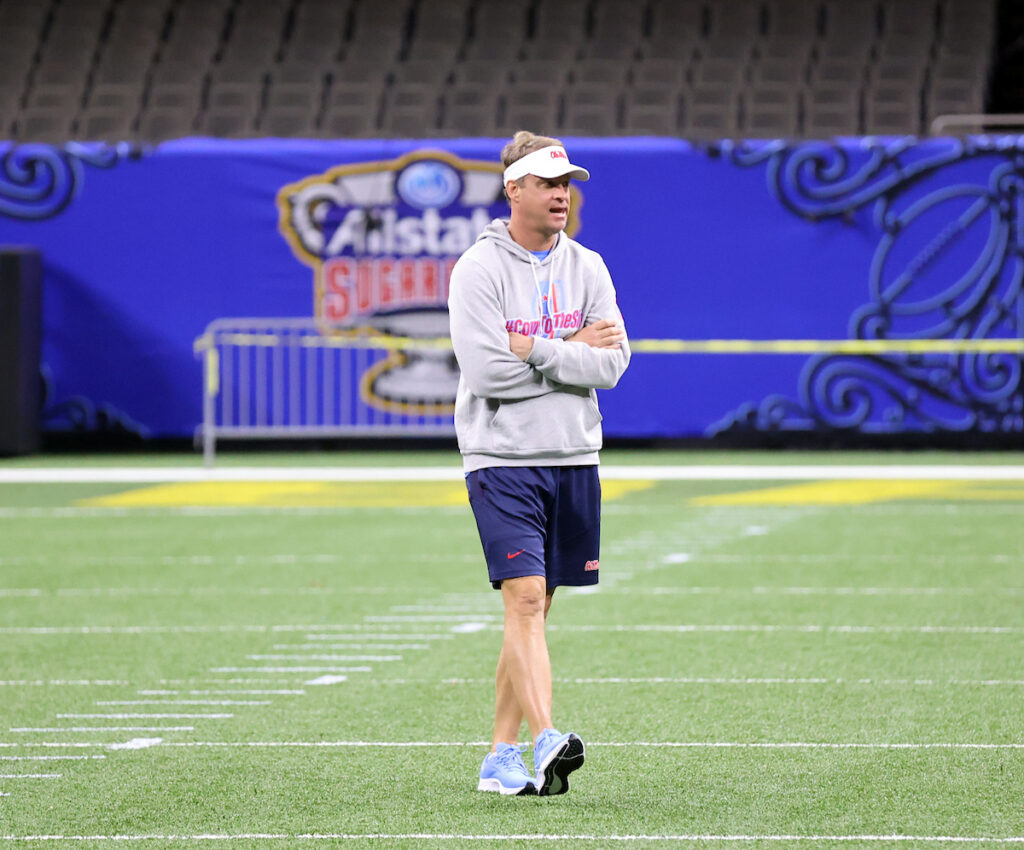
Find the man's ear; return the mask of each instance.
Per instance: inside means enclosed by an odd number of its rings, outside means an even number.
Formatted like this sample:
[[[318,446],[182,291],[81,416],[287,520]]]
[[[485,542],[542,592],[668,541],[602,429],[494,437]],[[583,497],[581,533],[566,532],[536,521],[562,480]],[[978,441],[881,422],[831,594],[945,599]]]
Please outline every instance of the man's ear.
[[[511,203],[513,201],[517,198],[521,188],[517,182],[513,180],[508,180],[505,185],[505,193]]]

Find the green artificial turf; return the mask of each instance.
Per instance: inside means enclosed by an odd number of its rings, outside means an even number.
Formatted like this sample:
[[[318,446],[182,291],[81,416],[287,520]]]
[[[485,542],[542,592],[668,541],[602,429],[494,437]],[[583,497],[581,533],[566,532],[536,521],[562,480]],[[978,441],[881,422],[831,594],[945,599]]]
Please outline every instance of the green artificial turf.
[[[920,497],[858,504],[700,505],[696,497],[781,486],[782,482],[660,482],[606,503],[598,593],[557,592],[549,621],[557,724],[588,742],[587,761],[561,798],[499,798],[474,791],[490,731],[493,670],[501,640],[501,597],[489,589],[469,506],[358,508],[325,505],[191,510],[81,508],[78,500],[142,486],[110,484],[0,485],[0,774],[61,774],[60,778],[0,778],[0,846],[49,846],[40,836],[77,836],[72,846],[108,846],[134,836],[142,847],[539,847],[953,847],[934,838],[1019,839],[1024,836],[1024,503],[1016,484],[987,498]],[[61,716],[115,714],[227,714],[231,717],[128,719]],[[307,684],[325,671],[364,666],[336,685]],[[136,737],[161,740],[142,749],[114,749]],[[40,755],[102,758],[16,762]],[[245,669],[323,667],[316,672]],[[442,462],[426,453],[409,464]]]

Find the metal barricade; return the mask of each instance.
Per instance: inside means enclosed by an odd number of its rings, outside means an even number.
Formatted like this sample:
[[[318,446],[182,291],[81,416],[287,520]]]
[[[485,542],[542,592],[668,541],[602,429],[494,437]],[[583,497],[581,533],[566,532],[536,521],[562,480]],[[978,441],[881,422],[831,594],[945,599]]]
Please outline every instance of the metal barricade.
[[[256,319],[222,319],[210,323],[193,347],[203,361],[203,418],[200,430],[206,466],[213,466],[217,439],[273,439],[384,436],[454,436],[453,412],[458,373],[449,339],[442,337],[409,338],[335,328],[311,318]]]
[[[223,319],[212,322],[194,346],[205,362],[202,436],[206,464],[212,466],[217,438],[269,438],[367,436],[454,436],[454,403],[459,375],[449,337],[437,335],[447,329],[447,312],[419,311],[375,317],[375,329],[343,330],[312,319]],[[877,358],[902,356],[1011,354],[1024,357],[1024,338],[990,338],[814,339],[634,339],[629,342],[633,354],[687,355],[841,355]]]

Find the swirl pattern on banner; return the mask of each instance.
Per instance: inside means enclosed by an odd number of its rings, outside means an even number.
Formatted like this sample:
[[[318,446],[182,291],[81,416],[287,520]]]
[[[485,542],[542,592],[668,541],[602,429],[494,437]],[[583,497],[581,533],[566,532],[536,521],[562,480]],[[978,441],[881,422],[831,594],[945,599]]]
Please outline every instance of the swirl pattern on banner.
[[[85,144],[70,142],[62,146],[31,143],[7,146],[0,157],[0,215],[21,220],[43,220],[59,215],[71,202],[82,186],[86,165],[109,170],[126,156],[135,155],[135,148],[129,144],[107,145]]]
[[[722,152],[741,167],[765,166],[769,190],[788,211],[810,222],[850,218],[860,210],[869,210],[880,235],[868,275],[869,301],[853,312],[848,325],[852,339],[876,340],[1021,338],[1024,328],[1024,139],[985,137],[925,145],[910,139],[866,140],[859,150],[820,142],[723,145]],[[708,436],[724,432],[838,430],[869,434],[911,432],[949,432],[1024,433],[1024,392],[1021,356],[1010,354],[950,354],[863,356],[815,355],[801,367],[796,401],[777,395],[744,404],[708,428]],[[985,185],[957,182],[954,176],[931,189],[926,180],[955,164],[982,156],[995,162]]]
[[[82,435],[87,434],[103,437],[111,437],[123,442],[128,437],[144,440],[152,436],[149,429],[126,413],[109,404],[97,405],[85,396],[77,395],[55,402],[56,380],[50,366],[44,362],[39,370],[43,394],[40,416],[40,421],[45,432]]]

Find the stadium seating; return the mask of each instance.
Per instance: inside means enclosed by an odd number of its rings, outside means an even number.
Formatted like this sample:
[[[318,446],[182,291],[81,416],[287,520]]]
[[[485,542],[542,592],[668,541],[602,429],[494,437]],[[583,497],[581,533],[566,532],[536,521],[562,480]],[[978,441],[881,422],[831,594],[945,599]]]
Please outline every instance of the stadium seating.
[[[985,110],[997,25],[996,0],[52,0],[0,0],[0,132],[16,139],[163,139],[194,132],[219,135],[398,136],[504,133],[526,125],[552,133],[725,135],[809,137],[864,133],[923,133],[937,114]]]

